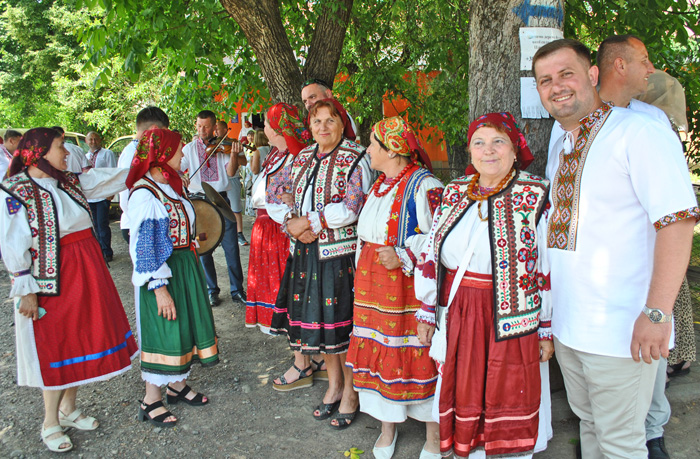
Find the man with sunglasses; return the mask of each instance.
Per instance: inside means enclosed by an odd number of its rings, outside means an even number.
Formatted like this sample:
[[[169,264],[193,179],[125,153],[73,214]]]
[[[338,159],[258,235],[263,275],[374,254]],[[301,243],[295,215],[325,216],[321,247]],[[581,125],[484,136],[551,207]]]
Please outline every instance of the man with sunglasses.
[[[324,80],[313,78],[314,79],[309,79],[303,82],[301,88],[301,97],[307,111],[317,102],[324,99],[333,98],[332,86],[325,82]],[[358,130],[353,118],[348,114],[353,130],[358,135]],[[355,140],[359,143],[359,138]],[[304,122],[308,124],[307,120]]]

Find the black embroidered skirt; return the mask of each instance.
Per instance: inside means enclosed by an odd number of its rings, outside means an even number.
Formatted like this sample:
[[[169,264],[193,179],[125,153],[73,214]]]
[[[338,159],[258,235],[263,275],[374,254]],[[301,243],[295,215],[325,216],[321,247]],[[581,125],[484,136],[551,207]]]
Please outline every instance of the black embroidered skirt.
[[[325,261],[318,261],[318,240],[308,245],[297,241],[294,247],[293,255],[288,258],[272,318],[271,334],[287,334],[291,349],[306,354],[324,353],[333,354],[347,352],[352,325],[353,311],[354,253],[341,257]]]

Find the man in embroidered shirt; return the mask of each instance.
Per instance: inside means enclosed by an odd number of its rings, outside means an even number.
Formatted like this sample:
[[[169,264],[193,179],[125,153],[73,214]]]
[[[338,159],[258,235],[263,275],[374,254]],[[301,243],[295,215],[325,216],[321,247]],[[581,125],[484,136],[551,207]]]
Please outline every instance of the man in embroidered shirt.
[[[94,222],[97,238],[102,250],[104,258],[108,262],[112,261],[113,257],[113,251],[111,247],[111,230],[109,226],[109,213],[111,201],[111,197],[101,200],[88,199]],[[91,131],[86,136],[86,142],[90,150],[86,156],[89,163],[89,168],[112,168],[117,167],[117,162],[114,153],[110,150],[102,147],[102,138],[97,132]]]
[[[236,161],[240,148],[232,148],[230,156],[220,153],[215,153],[208,160],[205,151],[209,141],[213,138],[216,125],[216,116],[214,112],[207,110],[199,112],[196,121],[197,137],[183,148],[182,170],[188,170],[190,177],[189,191],[193,193],[204,193],[200,182],[205,181],[221,194],[228,203],[226,192],[231,189],[227,167],[229,162]],[[236,303],[245,305],[246,299],[245,292],[243,288],[243,275],[237,238],[237,224],[225,218],[225,228],[221,246],[224,251],[227,264],[232,300]],[[200,257],[208,286],[210,303],[214,306],[220,304],[219,294],[220,290],[217,281],[216,271],[212,254]],[[202,165],[196,175],[191,175]]]
[[[137,113],[136,124],[137,132],[135,138],[124,148],[119,156],[117,163],[117,167],[122,168],[130,168],[132,162],[134,157],[139,140],[145,131],[157,128],[164,129],[169,127],[169,118],[163,110],[154,106],[148,106]],[[130,238],[130,224],[127,213],[129,190],[126,190],[119,193],[119,203],[122,210],[120,226],[123,237],[128,245]]]
[[[533,70],[542,104],[561,126],[565,134],[551,139],[547,175],[552,182],[547,256],[550,260],[553,309],[552,326],[557,357],[562,369],[570,405],[581,420],[580,429],[583,458],[647,457],[644,422],[649,406],[660,356],[667,356],[672,330],[670,319],[674,302],[688,263],[694,224],[700,215],[680,146],[674,134],[646,115],[603,103],[595,89],[599,70],[590,64],[590,51],[578,41],[563,39],[549,43],[538,50],[533,59]],[[661,151],[666,152],[662,161],[658,159]]]
[[[639,38],[632,35],[615,35],[607,38],[600,44],[597,55],[597,63],[600,70],[599,94],[602,100],[609,101],[618,106],[645,113],[655,118],[668,129],[673,129],[668,117],[661,109],[635,99],[647,90],[649,76],[656,72],[650,60],[645,45]],[[646,419],[646,431],[647,447],[650,459],[663,459],[669,457],[665,445],[663,427],[671,417],[671,407],[665,395],[666,373],[667,361],[662,356],[656,376],[650,409]]]
[[[3,139],[5,144],[0,144],[0,180],[4,179],[13,155],[17,147],[22,136],[21,132],[9,129],[5,133]]]

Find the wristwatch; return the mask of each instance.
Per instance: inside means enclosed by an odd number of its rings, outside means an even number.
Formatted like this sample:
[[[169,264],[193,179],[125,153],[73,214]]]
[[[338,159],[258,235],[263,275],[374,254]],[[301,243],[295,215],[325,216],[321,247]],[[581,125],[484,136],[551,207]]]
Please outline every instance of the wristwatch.
[[[645,305],[643,309],[643,313],[646,314],[650,321],[655,324],[668,323],[672,321],[673,315],[671,314],[665,314],[659,309],[653,308],[649,308]]]

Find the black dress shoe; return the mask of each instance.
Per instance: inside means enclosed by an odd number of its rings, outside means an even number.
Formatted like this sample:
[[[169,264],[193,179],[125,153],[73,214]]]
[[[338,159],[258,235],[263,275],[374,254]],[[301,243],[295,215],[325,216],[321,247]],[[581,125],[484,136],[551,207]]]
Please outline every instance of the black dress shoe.
[[[211,306],[213,307],[217,306],[222,303],[221,302],[220,298],[218,293],[210,293],[209,296],[209,301]]]
[[[242,291],[231,295],[233,300],[234,304],[239,304],[246,305],[246,301],[247,301],[246,295],[244,291]]]
[[[646,441],[646,445],[649,453],[649,459],[671,459],[666,449],[665,445],[664,436]]]

